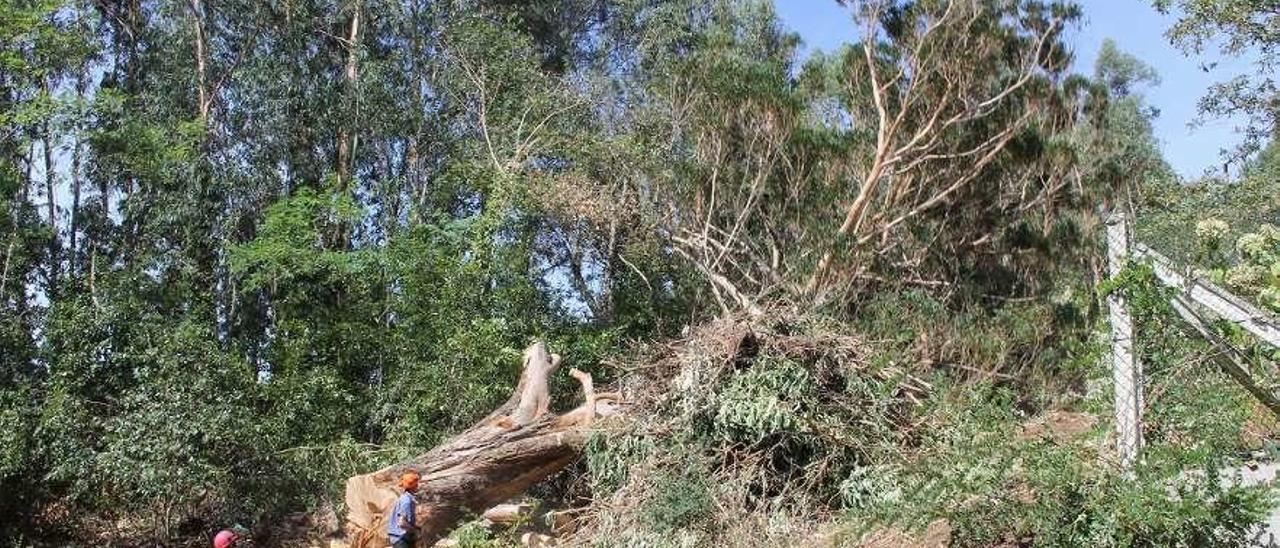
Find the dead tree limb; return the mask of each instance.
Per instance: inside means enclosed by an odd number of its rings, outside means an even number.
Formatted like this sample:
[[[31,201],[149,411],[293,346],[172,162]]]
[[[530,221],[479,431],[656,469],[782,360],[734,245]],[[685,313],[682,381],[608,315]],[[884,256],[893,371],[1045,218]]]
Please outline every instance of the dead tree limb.
[[[521,379],[510,399],[473,427],[426,453],[371,473],[349,478],[346,485],[347,527],[352,547],[377,547],[387,545],[385,529],[392,503],[399,494],[393,485],[403,472],[412,469],[421,475],[417,521],[421,527],[418,546],[430,546],[470,515],[477,515],[523,492],[533,485],[569,464],[579,456],[589,427],[596,416],[614,414],[622,398],[617,393],[595,393],[590,375],[576,370],[570,372],[583,386],[586,402],[575,410],[558,416],[548,412],[550,401],[548,378],[558,367],[561,358],[547,351],[545,344],[539,342],[526,349]]]

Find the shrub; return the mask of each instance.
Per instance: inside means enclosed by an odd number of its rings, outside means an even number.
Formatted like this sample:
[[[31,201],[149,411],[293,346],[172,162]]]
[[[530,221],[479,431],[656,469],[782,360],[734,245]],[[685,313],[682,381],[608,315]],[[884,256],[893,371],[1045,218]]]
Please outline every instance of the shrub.
[[[1178,333],[1154,319],[1163,318],[1153,295],[1139,319],[1141,329],[1164,329],[1163,336],[1143,332],[1154,345],[1141,347],[1155,383],[1144,460],[1129,477],[1110,462],[1105,423],[1086,413],[1064,413],[1084,419],[1066,434],[1039,435],[1030,426],[1019,384],[935,374],[928,385],[893,365],[903,354],[896,341],[871,346],[847,335],[831,335],[828,323],[788,317],[769,325],[722,322],[695,333],[671,355],[660,355],[631,386],[643,387],[627,423],[612,423],[589,438],[587,460],[596,501],[575,540],[600,546],[693,546],[713,543],[729,546],[789,546],[825,527],[856,545],[865,534],[888,528],[914,532],[942,519],[949,525],[952,546],[1239,546],[1270,507],[1266,489],[1231,486],[1216,474],[1239,444],[1250,401],[1226,376],[1196,363],[1199,346],[1171,343]],[[1109,372],[1098,361],[1097,341],[1089,340],[1060,351],[1082,365],[1074,374],[1104,380]],[[1109,413],[1111,394],[1099,389],[1086,395],[1059,395],[1058,403]],[[998,335],[998,323],[974,322]],[[838,525],[819,518],[839,515]]]

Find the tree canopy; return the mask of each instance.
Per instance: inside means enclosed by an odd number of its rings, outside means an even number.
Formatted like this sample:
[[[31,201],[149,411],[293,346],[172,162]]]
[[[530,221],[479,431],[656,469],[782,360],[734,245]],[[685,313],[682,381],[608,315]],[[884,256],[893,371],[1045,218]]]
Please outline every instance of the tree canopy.
[[[1236,148],[1223,148],[1228,161],[1240,162],[1250,157],[1275,137],[1280,111],[1277,107],[1277,84],[1271,76],[1280,61],[1280,21],[1273,3],[1265,0],[1154,0],[1153,5],[1162,12],[1175,14],[1177,21],[1166,33],[1171,42],[1188,54],[1201,56],[1214,51],[1223,58],[1247,58],[1256,69],[1229,78],[1210,87],[1197,104],[1200,112],[1204,118],[1241,118],[1245,121],[1239,129],[1244,141]],[[1206,69],[1216,67],[1218,62],[1206,59],[1202,64]]]
[[[84,543],[100,532],[108,542],[171,544],[199,537],[222,523],[266,528],[286,514],[333,506],[342,478],[433,445],[484,416],[510,393],[523,347],[540,338],[605,384],[628,371],[617,362],[639,345],[673,340],[716,317],[803,317],[794,324],[865,333],[883,344],[871,360],[890,368],[908,361],[940,387],[971,382],[1019,392],[1007,405],[1041,405],[1058,389],[1082,389],[1100,315],[1100,210],[1127,200],[1175,210],[1182,196],[1152,134],[1153,111],[1141,93],[1159,80],[1150,66],[1106,43],[1092,74],[1076,65],[1069,32],[1082,22],[1082,8],[1066,0],[842,1],[858,30],[845,47],[806,56],[767,0],[299,0],[0,0],[0,480],[0,540]],[[853,398],[898,390],[888,379],[844,388],[791,362],[761,362],[773,369],[715,373],[731,386],[715,396],[743,400],[707,423],[690,411],[689,430],[737,449],[775,438],[748,406],[784,393],[806,403],[767,416],[811,419],[802,406],[906,431],[897,393],[863,416],[833,410]],[[1274,29],[1255,3],[1188,1],[1174,39],[1199,52],[1212,32],[1229,32],[1228,48],[1259,47],[1269,67]],[[1250,80],[1221,89],[1207,114],[1244,109],[1271,123],[1270,80]],[[788,449],[814,452],[843,438],[814,428]],[[873,457],[841,445],[841,473],[858,475]],[[1270,174],[1270,151],[1252,169]],[[828,368],[816,354],[798,362]],[[926,442],[904,432],[903,446]]]

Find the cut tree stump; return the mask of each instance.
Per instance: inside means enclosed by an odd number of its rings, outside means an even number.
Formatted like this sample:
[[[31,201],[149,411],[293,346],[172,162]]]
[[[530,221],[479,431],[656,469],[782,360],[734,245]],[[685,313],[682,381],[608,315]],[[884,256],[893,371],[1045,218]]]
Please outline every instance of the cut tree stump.
[[[562,415],[549,414],[550,396],[547,382],[560,364],[560,356],[549,353],[544,343],[538,342],[526,349],[519,383],[509,400],[471,428],[426,453],[371,473],[348,478],[344,497],[348,509],[347,532],[353,548],[373,548],[387,545],[386,525],[393,502],[400,494],[394,485],[402,473],[412,469],[421,475],[416,518],[421,528],[417,546],[431,546],[469,516],[479,516],[485,511],[512,498],[575,460],[581,453],[589,427],[596,417],[616,414],[622,398],[618,393],[595,394],[590,375],[574,369],[569,373],[581,383],[586,398],[582,406]]]

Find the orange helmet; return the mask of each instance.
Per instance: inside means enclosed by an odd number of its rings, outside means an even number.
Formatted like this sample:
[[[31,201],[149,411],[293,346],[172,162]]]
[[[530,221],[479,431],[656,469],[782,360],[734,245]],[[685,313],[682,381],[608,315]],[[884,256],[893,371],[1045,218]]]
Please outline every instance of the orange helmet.
[[[402,474],[398,482],[399,487],[405,490],[415,490],[418,486],[420,476],[416,471],[410,470]]]

